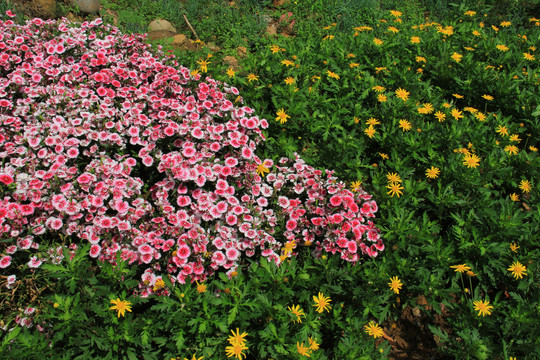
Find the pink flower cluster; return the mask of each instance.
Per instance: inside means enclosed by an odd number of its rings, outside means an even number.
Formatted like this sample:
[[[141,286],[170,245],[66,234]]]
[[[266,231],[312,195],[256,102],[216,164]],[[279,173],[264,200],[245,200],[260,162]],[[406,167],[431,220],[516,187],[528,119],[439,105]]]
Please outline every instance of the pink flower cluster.
[[[323,251],[340,254],[346,261],[357,262],[361,254],[373,257],[384,248],[378,230],[370,220],[378,207],[365,192],[352,193],[329,172],[324,180],[322,172],[307,165],[298,157],[293,161],[284,158],[275,165],[270,159],[263,162],[271,171],[265,178],[256,174],[257,165],[263,163],[255,154],[257,145],[265,139],[262,132],[269,123],[255,115],[253,109],[243,105],[237,89],[208,78],[195,77],[172,56],[167,56],[145,44],[143,35],[123,35],[116,28],[102,24],[100,19],[75,26],[64,19],[58,21],[34,19],[21,26],[9,20],[0,22],[0,204],[0,253],[0,271],[5,272],[24,261],[29,268],[38,268],[44,261],[61,262],[63,257],[58,238],[71,245],[71,250],[89,243],[91,257],[114,263],[118,255],[127,262],[140,265],[142,278],[139,293],[144,296],[163,290],[158,273],[167,274],[173,282],[204,280],[216,270],[234,271],[244,256],[261,255],[280,264],[280,252],[285,241],[313,244],[315,256]],[[40,243],[49,248],[40,251]]]
[[[252,191],[256,194],[272,188],[277,197],[276,205],[272,206],[283,223],[285,228],[283,233],[284,239],[305,245],[316,244],[314,255],[320,255],[322,251],[341,254],[342,259],[352,262],[357,262],[362,254],[375,258],[384,248],[379,232],[372,221],[366,219],[375,217],[374,213],[378,210],[377,204],[370,195],[363,191],[354,193],[345,188],[345,183],[341,182],[334,176],[332,171],[326,171],[327,175],[326,180],[322,176],[322,171],[314,169],[297,156],[294,162],[284,158],[279,161],[279,165],[275,165],[276,171],[267,175],[263,185],[255,184]]]

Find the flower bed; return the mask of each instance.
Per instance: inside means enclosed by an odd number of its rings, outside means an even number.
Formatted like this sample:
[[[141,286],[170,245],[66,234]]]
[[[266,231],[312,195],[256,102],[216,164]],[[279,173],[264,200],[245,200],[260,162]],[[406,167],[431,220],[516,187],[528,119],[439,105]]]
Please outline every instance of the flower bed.
[[[22,268],[38,268],[45,262],[56,264],[62,261],[66,247],[73,255],[77,249],[89,243],[91,257],[114,264],[120,259],[139,266],[141,279],[137,293],[143,296],[169,293],[161,278],[167,274],[171,282],[200,281],[222,269],[231,274],[245,257],[262,256],[278,264],[292,255],[298,245],[312,246],[315,257],[324,252],[339,253],[344,260],[357,263],[362,255],[374,257],[385,248],[372,220],[378,206],[364,190],[350,191],[329,171],[319,171],[305,164],[301,158],[273,160],[257,158],[256,150],[269,123],[244,104],[236,88],[191,73],[172,56],[167,56],[143,43],[142,35],[122,35],[116,27],[102,24],[100,19],[75,25],[64,19],[58,21],[34,19],[20,26],[9,20],[0,22],[0,158],[0,192],[1,274],[11,275],[11,285]]]

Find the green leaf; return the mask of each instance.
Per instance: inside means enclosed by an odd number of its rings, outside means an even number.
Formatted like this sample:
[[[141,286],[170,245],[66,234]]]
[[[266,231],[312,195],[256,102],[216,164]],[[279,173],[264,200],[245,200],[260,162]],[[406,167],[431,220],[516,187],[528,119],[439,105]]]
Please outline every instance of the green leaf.
[[[138,358],[134,352],[130,350],[127,350],[127,353],[129,360],[137,360]]]
[[[3,348],[8,344],[9,344],[18,336],[21,331],[22,328],[20,326],[16,326],[13,330],[9,332],[7,337],[4,340],[2,344],[2,348]]]
[[[185,341],[182,329],[181,331],[178,332],[178,335],[177,335],[175,344],[177,349],[178,350],[180,351],[183,347]]]
[[[232,308],[228,316],[227,320],[227,324],[230,325],[231,325],[234,320],[236,319],[237,311],[238,311],[237,306],[236,306]]]

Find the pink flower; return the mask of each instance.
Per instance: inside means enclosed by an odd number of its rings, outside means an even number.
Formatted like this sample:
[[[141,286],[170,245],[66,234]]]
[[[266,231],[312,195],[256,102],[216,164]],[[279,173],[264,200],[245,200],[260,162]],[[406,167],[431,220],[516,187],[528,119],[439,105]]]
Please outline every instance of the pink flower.
[[[69,158],[77,158],[77,157],[79,154],[79,152],[77,148],[69,148],[66,153]]]
[[[43,261],[39,259],[35,256],[33,256],[27,264],[29,268],[39,268],[43,262]]]
[[[12,256],[5,256],[0,259],[0,268],[6,268],[11,265]]]
[[[370,241],[374,242],[378,240],[379,240],[380,236],[378,232],[374,230],[369,230],[367,233],[367,237]]]
[[[14,180],[13,180],[12,176],[11,176],[7,174],[0,174],[0,182],[5,183],[3,184],[8,185],[12,183],[13,183]]]
[[[34,207],[33,203],[29,203],[31,204],[25,204],[21,205],[21,211],[22,215],[27,216],[32,215],[34,212]]]
[[[238,164],[238,160],[237,159],[232,157],[228,157],[225,161],[225,164],[230,167],[234,167]]]
[[[196,151],[193,147],[187,147],[182,151],[182,155],[189,158],[189,157],[193,157],[195,155]]]
[[[147,244],[145,244],[138,247],[138,251],[142,254],[153,254],[154,250],[152,247]]]
[[[262,255],[265,257],[269,257],[270,256],[275,255],[275,252],[271,249],[266,249],[262,251]]]
[[[35,314],[33,313],[37,310],[36,309],[31,307],[26,307],[24,311],[24,315],[31,316],[29,315]]]
[[[259,197],[257,200],[257,204],[262,207],[266,207],[268,205],[268,201],[267,199],[263,197]]]
[[[383,242],[380,240],[379,239],[375,245],[374,243],[375,248],[379,251],[384,251],[385,247]]]
[[[342,201],[342,197],[338,195],[335,195],[330,198],[330,202],[332,206],[336,207],[340,205]]]
[[[99,222],[99,223],[102,228],[109,228],[113,226],[111,218],[104,216],[104,218],[103,216]]]
[[[239,255],[239,251],[235,248],[231,248],[227,250],[226,251],[226,255],[228,259],[234,261],[238,259]]]
[[[290,204],[289,199],[288,199],[284,196],[279,196],[278,198],[278,202],[281,207],[284,208],[288,208]]]
[[[190,248],[186,245],[181,245],[180,247],[179,245],[177,252],[177,256],[182,259],[185,259],[189,257],[191,253],[191,252]]]
[[[141,278],[142,278],[143,283],[150,286],[154,286],[156,278],[156,276],[152,273],[150,272],[153,270],[146,270],[142,276]]]
[[[216,238],[212,243],[217,249],[221,250],[225,247],[225,243],[224,243],[223,239],[219,238]]]
[[[83,173],[77,178],[77,182],[81,184],[87,184],[91,182],[93,177],[94,176],[88,173]]]
[[[89,254],[92,258],[94,258],[98,257],[101,252],[101,246],[95,244],[93,245],[92,245],[90,249]]]
[[[371,257],[377,257],[378,255],[378,253],[375,245],[373,245],[367,249],[370,251],[368,251],[368,255]]]
[[[152,254],[143,254],[140,258],[143,263],[148,264],[152,261],[154,257],[153,256]]]
[[[15,15],[11,10],[7,10],[6,13],[6,15],[13,18],[14,17],[16,17],[16,13]]]
[[[129,208],[129,204],[125,201],[116,201],[115,204],[115,208],[120,214],[124,214],[128,212]]]
[[[286,226],[287,230],[290,231],[294,230],[297,226],[297,222],[296,221],[291,219],[287,221]]]
[[[9,275],[7,278],[7,282],[6,287],[9,289],[11,289],[13,284],[15,284],[16,280],[16,275]]]
[[[212,257],[212,261],[218,266],[220,266],[224,264],[226,260],[225,256],[221,251],[217,251],[213,253]]]
[[[253,151],[249,148],[246,147],[242,148],[242,157],[249,160],[250,159],[253,157]]]
[[[227,215],[226,221],[229,226],[233,226],[237,224],[238,220],[238,218],[237,217],[233,215],[229,215],[228,217]]]
[[[98,87],[97,92],[99,96],[103,97],[107,95],[107,89],[103,87]]]
[[[345,238],[339,238],[336,242],[339,247],[344,248],[348,246],[348,240]]]
[[[144,158],[143,156],[142,162],[145,166],[150,167],[152,165],[154,161],[152,157],[150,156],[145,156]]]
[[[230,167],[226,166],[222,167],[221,171],[221,175],[225,177],[231,175],[232,173],[232,171]]]
[[[42,78],[41,74],[37,73],[36,73],[32,75],[32,81],[34,81],[36,83],[40,83],[42,79]]]
[[[62,219],[54,217],[50,217],[46,222],[45,225],[49,228],[55,230],[59,230],[63,225]]]
[[[20,249],[25,250],[30,249],[30,248],[32,244],[32,240],[28,238],[17,239],[17,247]]]

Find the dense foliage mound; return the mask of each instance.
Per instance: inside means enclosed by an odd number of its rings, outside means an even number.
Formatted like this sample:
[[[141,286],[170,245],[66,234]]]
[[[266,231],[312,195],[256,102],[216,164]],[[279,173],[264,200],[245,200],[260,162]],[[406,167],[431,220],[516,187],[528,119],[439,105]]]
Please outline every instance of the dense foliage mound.
[[[278,264],[293,253],[298,245],[312,246],[314,255],[319,256],[323,251],[340,254],[347,261],[358,262],[361,255],[374,257],[384,249],[378,230],[370,220],[378,208],[364,191],[351,192],[329,171],[323,172],[307,165],[300,159],[263,160],[256,157],[257,144],[264,140],[263,130],[269,125],[242,102],[237,89],[199,75],[193,75],[172,56],[167,56],[143,43],[143,35],[125,35],[98,20],[75,25],[64,19],[58,21],[34,19],[21,26],[9,20],[0,22],[0,158],[0,234],[1,273],[11,276],[12,283],[21,269],[38,268],[45,262],[60,263],[66,246],[73,252],[90,243],[90,256],[115,264],[120,259],[140,267],[139,294],[169,293],[160,277],[167,273],[172,283],[201,280],[222,268],[232,273],[244,257],[263,256]]]

